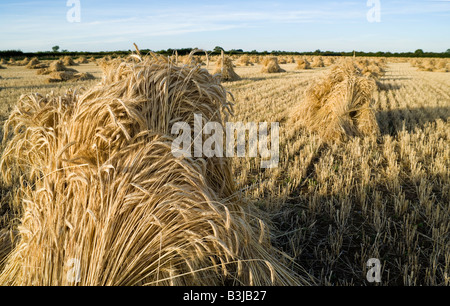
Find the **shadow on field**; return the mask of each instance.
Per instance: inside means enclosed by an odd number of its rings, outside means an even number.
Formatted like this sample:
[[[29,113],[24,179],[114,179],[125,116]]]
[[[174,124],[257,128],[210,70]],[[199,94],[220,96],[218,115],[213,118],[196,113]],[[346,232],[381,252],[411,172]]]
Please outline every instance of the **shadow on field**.
[[[376,116],[382,135],[389,135],[394,136],[403,130],[403,125],[406,131],[411,132],[418,128],[420,129],[424,128],[426,124],[436,122],[434,121],[440,120],[447,121],[450,117],[450,107],[420,107],[422,108],[402,109],[395,109],[391,110],[377,111]]]
[[[95,82],[100,80],[100,78],[96,77],[94,78],[96,79],[85,81],[75,81],[71,82],[69,81],[57,83],[47,84],[31,85],[19,86],[15,86],[3,87],[3,89],[11,89],[25,91],[29,91],[33,90],[34,91],[38,90],[42,92],[43,91],[49,89],[59,89],[59,87],[67,86],[78,87],[83,87],[83,85],[85,85],[90,82]]]
[[[334,152],[329,147],[323,146],[317,152],[308,167],[307,175],[288,196],[273,199],[284,203],[271,218],[277,234],[274,241],[276,246],[294,258],[297,264],[319,279],[320,285],[347,285],[366,286],[371,285],[366,278],[367,272],[367,261],[371,258],[378,258],[382,263],[382,285],[402,286],[407,285],[409,280],[417,285],[444,284],[444,277],[438,274],[431,274],[426,271],[434,266],[444,269],[445,265],[444,255],[436,257],[436,253],[450,255],[446,247],[449,235],[439,240],[439,233],[432,228],[448,224],[447,218],[442,218],[442,210],[427,210],[420,185],[427,186],[429,200],[437,207],[446,208],[449,202],[448,195],[443,187],[445,183],[445,175],[433,174],[427,172],[415,173],[405,168],[396,179],[401,185],[399,192],[393,192],[393,187],[384,179],[375,175],[365,184],[361,184],[354,180],[348,180],[345,186],[339,186],[342,181],[334,181],[334,177],[341,177],[358,173],[363,165],[356,162],[346,169],[346,173],[338,174],[340,170],[335,168],[336,175],[324,181],[320,178],[323,174],[317,171],[315,166]],[[382,164],[380,168],[372,169],[373,173],[384,173],[389,167],[387,162]],[[411,268],[416,272],[408,280],[404,277]],[[414,231],[414,239],[407,240],[408,235]],[[328,186],[326,193],[322,187],[325,182]],[[337,155],[333,155],[336,160],[342,162]],[[370,161],[379,158],[374,154]],[[403,211],[398,207],[406,207]]]
[[[397,195],[381,183],[364,185],[368,204],[374,203],[376,194],[381,198],[377,201],[388,204],[376,206],[369,204],[370,209],[365,209],[356,188],[348,195],[333,194],[321,195],[316,191],[303,191],[299,194],[290,195],[289,200],[280,208],[280,212],[271,218],[278,236],[274,242],[276,246],[294,258],[297,264],[318,279],[320,285],[346,285],[367,286],[371,285],[366,278],[367,272],[364,268],[369,258],[379,258],[383,265],[382,276],[383,285],[396,286],[405,286],[405,268],[415,269],[416,273],[411,278],[419,285],[428,285],[432,282],[444,284],[443,276],[437,275],[428,275],[427,270],[435,264],[442,269],[446,266],[443,258],[433,259],[438,254],[450,255],[446,248],[446,243],[430,244],[430,240],[438,241],[437,234],[433,233],[433,227],[429,225],[436,221],[439,226],[446,224],[445,218],[439,218],[439,213],[427,213],[425,208],[420,204],[420,195],[416,188],[416,182],[421,180],[429,186],[433,186],[429,196],[434,198],[436,206],[445,207],[448,199],[434,182],[444,178],[424,175],[423,177],[402,178],[403,185],[401,194],[408,208],[404,213],[398,213],[394,207]],[[407,231],[415,232],[415,242],[406,242]],[[414,259],[418,261],[413,265],[408,264]],[[413,224],[404,221],[415,220]],[[403,248],[411,250],[406,253]],[[383,224],[381,229],[378,224]]]
[[[266,74],[265,73],[263,77],[242,77],[242,80],[257,81],[263,81],[280,79],[284,79],[289,72],[279,72],[281,73]]]
[[[383,77],[382,80],[385,81],[398,81],[407,80],[411,80],[414,78],[401,76],[395,77],[397,76],[392,76],[390,77]]]
[[[403,86],[397,84],[389,83],[383,83],[384,79],[382,82],[377,82],[378,88],[381,91],[398,90],[402,88]]]
[[[21,77],[3,77],[3,80],[16,80],[23,79]]]

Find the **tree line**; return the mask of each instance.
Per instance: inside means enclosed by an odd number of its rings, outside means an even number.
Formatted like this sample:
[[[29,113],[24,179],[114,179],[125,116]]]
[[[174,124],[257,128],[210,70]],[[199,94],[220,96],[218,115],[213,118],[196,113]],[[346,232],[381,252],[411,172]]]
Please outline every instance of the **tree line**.
[[[237,49],[225,50],[218,46],[207,53],[213,55],[220,55],[223,49],[225,54],[230,55],[272,55],[276,56],[283,55],[293,56],[304,55],[329,56],[346,56],[369,57],[425,57],[446,58],[450,58],[450,49],[442,53],[430,52],[426,52],[421,49],[411,52],[396,53],[390,52],[370,52],[356,51],[346,52],[324,51],[319,50],[307,52],[293,52],[276,50],[270,51],[245,51],[241,49]],[[132,50],[124,51],[85,52],[63,50],[59,51],[59,46],[53,46],[52,51],[32,52],[24,52],[20,50],[10,50],[0,51],[0,58],[12,58],[19,59],[27,57],[37,57],[41,59],[54,59],[63,56],[79,57],[81,56],[98,58],[108,56],[122,56],[130,54]],[[181,49],[171,49],[155,51],[148,49],[142,49],[140,54],[145,54],[151,51],[160,54],[168,56],[176,54],[176,53],[181,56],[189,54],[197,48],[183,48]]]

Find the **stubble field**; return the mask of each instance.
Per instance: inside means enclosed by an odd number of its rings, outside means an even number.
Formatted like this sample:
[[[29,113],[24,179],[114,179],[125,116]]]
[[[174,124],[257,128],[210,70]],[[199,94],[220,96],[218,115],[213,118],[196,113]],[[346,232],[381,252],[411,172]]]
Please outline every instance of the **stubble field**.
[[[235,71],[243,79],[232,82],[224,82],[224,86],[234,97],[234,116],[231,120],[237,122],[280,122],[280,163],[276,169],[261,169],[259,160],[255,158],[233,158],[233,172],[241,196],[247,201],[255,204],[271,221],[273,244],[294,259],[290,267],[295,272],[311,274],[320,285],[367,285],[368,259],[375,258],[381,261],[381,285],[450,285],[450,145],[450,73],[419,71],[408,63],[389,62],[374,94],[374,106],[381,136],[355,137],[343,143],[329,143],[290,120],[291,113],[304,101],[305,90],[315,79],[327,73],[330,67],[296,71],[295,64],[280,65],[287,72],[270,74],[260,73],[261,66],[236,67]],[[70,88],[88,88],[99,82],[102,74],[98,66],[92,63],[79,65],[76,70],[93,74],[98,79],[89,81],[45,84],[45,76],[37,76],[33,70],[12,66],[0,71],[0,117],[2,126],[22,94],[39,93],[44,95],[52,91],[61,95]],[[2,187],[1,229],[17,223],[15,212],[8,207],[11,197],[9,189]]]

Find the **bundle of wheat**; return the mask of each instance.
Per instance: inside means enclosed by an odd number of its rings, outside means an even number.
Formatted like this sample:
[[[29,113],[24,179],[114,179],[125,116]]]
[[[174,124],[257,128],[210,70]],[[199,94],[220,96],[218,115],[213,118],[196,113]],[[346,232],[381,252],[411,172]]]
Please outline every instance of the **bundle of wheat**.
[[[310,64],[306,59],[307,58],[302,58],[297,60],[297,64],[296,69],[300,70],[311,69],[311,65]]]
[[[285,72],[285,70],[280,67],[278,63],[278,58],[276,57],[268,57],[264,59],[262,63],[263,64],[263,68],[261,70],[262,73],[278,73]]]
[[[81,73],[76,70],[72,68],[67,68],[61,60],[59,60],[51,63],[48,68],[42,68],[36,71],[38,75],[49,75],[49,79],[47,79],[47,83],[53,83],[69,81],[78,81],[91,80],[96,78],[92,74],[88,73]]]
[[[94,80],[95,78],[92,74],[85,72],[79,72],[74,75],[74,79],[77,81],[81,81]]]
[[[82,73],[71,71],[57,71],[55,72],[51,72],[49,75],[49,79],[47,79],[48,84],[49,83],[54,83],[70,81],[79,81],[94,80],[95,78],[92,74],[88,73]]]
[[[311,64],[311,67],[316,68],[320,68],[325,67],[325,65],[322,59],[322,57],[314,57],[314,58]]]
[[[280,65],[281,64],[287,64],[287,59],[284,57],[280,57],[278,61]]]
[[[48,83],[53,83],[62,82],[70,80],[74,77],[75,72],[71,71],[55,71],[57,72],[52,72],[49,74],[49,78],[47,80]]]
[[[369,62],[365,65],[361,66],[358,67],[361,69],[361,73],[365,76],[371,77],[372,78],[376,80],[378,80],[383,76],[385,72],[379,65],[374,62]]]
[[[445,68],[447,63],[446,62],[445,60],[441,59],[437,59],[435,63],[435,65],[434,65],[437,70]]]
[[[87,60],[86,57],[82,56],[79,58],[78,58],[76,62],[79,64],[88,64],[89,62],[88,58]]]
[[[193,65],[191,66],[199,65],[203,65],[204,63],[202,60],[201,56],[197,56],[192,54],[190,55],[186,55],[188,56],[183,57],[182,62],[183,64],[188,65]]]
[[[38,59],[39,58],[33,57],[35,58],[32,58],[26,66],[27,69],[34,69],[35,66],[41,63],[40,62]]]
[[[271,57],[267,56],[263,57],[260,60],[260,64],[263,66],[267,66],[269,63],[271,59]],[[278,64],[278,60],[275,56],[274,58],[277,62]]]
[[[207,55],[204,55],[200,56],[201,65],[206,65],[207,62],[209,62],[209,56]]]
[[[270,245],[269,232],[263,219],[257,217],[253,207],[236,200],[230,160],[213,158],[175,158],[172,153],[172,127],[177,122],[194,123],[194,114],[201,114],[204,120],[223,124],[232,109],[225,90],[220,84],[220,80],[198,66],[177,66],[166,58],[153,54],[145,58],[135,55],[133,61],[119,61],[110,66],[102,82],[79,97],[74,91],[62,97],[33,95],[22,97],[4,127],[5,136],[12,132],[0,162],[2,173],[7,181],[11,181],[11,169],[16,168],[29,183],[23,184],[23,215],[20,228],[20,241],[9,256],[0,278],[0,285],[220,285],[227,283],[242,285],[296,285],[311,281],[292,274]],[[73,263],[79,267],[77,273],[70,273]]]
[[[15,62],[15,65],[18,66],[24,66],[28,65],[28,64],[30,61],[31,60],[27,57],[26,56],[23,60]]]
[[[36,189],[26,188],[24,211],[28,216],[21,225],[21,240],[10,256],[4,271],[0,276],[0,283],[4,285],[107,285],[118,286],[151,285],[224,285],[227,279],[238,285],[299,284],[302,280],[293,278],[271,253],[268,240],[257,241],[265,234],[263,224],[259,231],[248,223],[249,215],[242,210],[238,211],[220,202],[203,179],[206,174],[200,162],[189,159],[180,160],[172,157],[170,141],[161,136],[142,133],[121,151],[111,155],[108,162],[96,168],[65,166],[61,158],[61,170],[47,173],[45,179],[36,182]],[[72,275],[68,273],[75,262],[79,265],[77,273]],[[71,157],[63,151],[63,156]]]
[[[385,73],[385,71],[380,66],[373,63],[372,63],[366,67],[362,70],[362,74],[373,78],[376,80],[380,79]]]
[[[48,65],[40,62],[38,58],[35,57],[30,60],[31,61],[27,64],[26,68],[29,69],[39,69],[48,68]]]
[[[425,59],[421,61],[417,61],[414,63],[417,68],[421,71],[436,72],[448,72],[449,70],[448,65],[446,60],[442,59]]]
[[[437,67],[435,71],[440,72],[450,72],[450,62],[448,65],[446,62],[446,64],[440,67]]]
[[[16,232],[11,230],[12,229],[4,228],[0,228],[0,270],[1,272],[4,267],[4,265],[7,259],[7,257],[10,253],[12,251],[16,235]]]
[[[325,57],[324,61],[323,59],[324,66],[330,66],[334,64],[335,62],[334,58],[328,56],[326,57]]]
[[[355,60],[355,65],[360,69],[362,74],[365,76],[372,78],[378,82],[378,81],[385,73],[385,66],[384,62],[380,60],[368,59],[357,59],[359,60]]]
[[[291,56],[287,58],[287,63],[293,64],[297,62],[296,61],[294,57]]]
[[[213,74],[217,74],[220,75],[221,80],[224,81],[236,81],[241,79],[241,77],[234,71],[233,62],[231,58],[226,56],[223,56],[217,61],[215,70],[214,70]]]
[[[237,62],[237,65],[240,66],[252,66],[254,65],[251,60],[251,59],[248,55],[245,55],[241,56]]]
[[[54,61],[50,64],[48,68],[42,68],[38,70],[37,69],[37,74],[40,75],[47,75],[53,72],[68,71],[76,72],[77,71],[71,68],[67,68],[61,60],[57,60],[59,61]]]
[[[60,59],[65,66],[78,66],[78,62],[77,64],[70,56],[64,56],[64,57]]]
[[[77,96],[76,92],[70,91],[65,96],[57,96],[53,92],[44,97],[39,94],[27,95],[21,96],[15,108],[10,115],[9,119],[5,122],[3,132],[3,141],[7,143],[2,156],[0,167],[5,183],[10,184],[16,181],[13,177],[15,175],[18,177],[24,175],[24,179],[31,182],[36,180],[42,175],[43,165],[49,164],[54,150],[49,143],[45,146],[39,147],[43,142],[45,138],[50,138],[49,131],[55,131],[63,120],[68,120],[69,116],[66,112],[71,111],[75,103]],[[26,130],[30,131],[35,130],[33,133],[25,133]]]
[[[312,84],[306,91],[306,98],[291,118],[294,122],[298,122],[311,132],[316,132],[326,141],[343,141],[350,137],[356,136],[379,135],[379,127],[372,106],[373,101],[372,97],[376,84],[374,80],[367,77],[363,76],[353,61],[347,60],[337,65],[333,66],[330,72],[320,80]]]
[[[434,68],[435,63],[433,59],[421,59],[423,60],[419,60],[417,64],[417,67],[419,71],[426,71],[431,72],[435,69]]]
[[[413,59],[411,63],[414,67],[419,68],[421,66],[422,62],[422,60],[418,59],[414,59],[414,61]]]
[[[0,58],[0,65],[7,65],[7,61],[6,60],[2,58],[1,60]]]
[[[171,133],[171,125],[173,120],[188,122],[192,127],[194,123],[194,116],[192,109],[202,114],[205,122],[222,122],[223,116],[227,117],[231,109],[231,104],[223,103],[226,98],[226,93],[219,83],[219,79],[211,76],[207,71],[198,66],[186,66],[178,67],[166,58],[158,57],[153,54],[144,60],[135,61],[136,57],[131,57],[128,61],[120,60],[112,61],[110,65],[104,67],[104,77],[102,83],[90,91],[90,95],[100,97],[97,99],[89,98],[82,105],[87,108],[80,115],[78,122],[89,121],[93,119],[85,116],[91,113],[88,109],[96,109],[96,117],[104,120],[98,128],[106,133],[119,133],[117,123],[118,119],[111,121],[111,109],[117,108],[118,115],[124,111],[124,106],[114,99],[128,100],[132,98],[142,102],[136,106],[132,100],[131,105],[125,108],[134,107],[143,108],[148,119],[147,124],[151,124],[147,129],[159,132],[166,135]],[[143,121],[138,116],[133,122],[123,121],[120,126],[130,126],[131,130],[126,132],[124,137],[112,143],[106,143],[94,135],[103,135],[93,127],[77,136],[83,138],[86,133],[91,136],[90,139],[97,139],[95,144],[98,148],[108,146],[107,152],[118,143],[127,139],[126,135],[132,135],[137,131],[132,131],[133,128],[142,129],[136,124]],[[210,171],[213,175],[223,178],[215,184],[218,188],[227,190],[227,197],[235,191],[227,189],[232,180],[231,173],[226,169]],[[167,93],[154,90],[155,86],[169,82],[175,87]],[[220,167],[222,162],[216,160],[215,165],[211,162],[212,167]],[[201,82],[205,84],[204,88],[197,88]],[[136,109],[136,113],[143,112]],[[192,77],[190,73],[196,73]],[[115,91],[118,95],[114,96]]]
[[[251,57],[251,62],[252,62],[256,64],[260,64],[261,62],[261,57],[256,55]]]
[[[7,61],[7,65],[13,66],[16,65],[16,62],[14,58],[10,58],[8,62]]]

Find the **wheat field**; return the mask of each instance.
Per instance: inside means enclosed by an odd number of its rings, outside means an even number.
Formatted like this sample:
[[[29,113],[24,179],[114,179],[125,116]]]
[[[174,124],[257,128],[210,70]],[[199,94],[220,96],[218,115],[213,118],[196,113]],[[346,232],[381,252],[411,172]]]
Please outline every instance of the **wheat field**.
[[[354,137],[344,142],[329,143],[291,119],[292,112],[305,100],[305,90],[330,71],[330,66],[301,70],[296,70],[297,64],[279,62],[284,73],[263,73],[261,64],[234,67],[240,80],[222,83],[233,96],[234,116],[228,119],[234,122],[280,122],[280,163],[276,169],[261,169],[259,158],[233,158],[232,171],[240,197],[256,206],[260,213],[268,217],[272,232],[271,243],[290,257],[293,262],[288,266],[294,273],[311,275],[311,284],[328,285],[371,285],[366,278],[369,258],[378,258],[382,264],[382,285],[450,285],[450,98],[450,73],[421,71],[406,61],[388,59],[385,74],[379,79],[373,96],[375,116],[381,135]],[[72,88],[90,88],[102,80],[101,68],[94,63],[77,65],[77,71],[92,73],[96,80],[47,84],[46,77],[24,67],[10,66],[0,72],[0,117],[2,124],[8,118],[22,94],[39,93],[43,95],[53,92],[60,96]],[[14,203],[17,199],[9,187],[1,181],[0,235],[6,236],[20,225],[21,212]],[[12,249],[11,242],[2,242],[0,253],[0,274],[4,267],[2,261]],[[205,67],[212,74],[216,66],[211,63]]]

